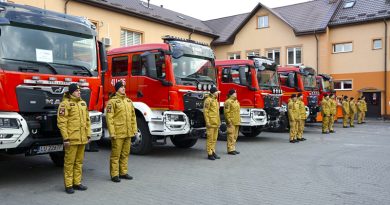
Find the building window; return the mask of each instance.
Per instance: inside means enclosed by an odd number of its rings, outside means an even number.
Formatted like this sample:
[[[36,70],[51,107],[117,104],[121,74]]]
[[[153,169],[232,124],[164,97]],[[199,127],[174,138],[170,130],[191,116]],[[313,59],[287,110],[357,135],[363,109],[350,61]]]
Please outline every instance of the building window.
[[[122,47],[127,46],[138,45],[142,43],[142,33],[135,32],[127,30],[121,29],[120,38],[120,46]]]
[[[258,28],[265,28],[269,27],[269,20],[268,16],[259,16],[258,19]]]
[[[252,56],[260,56],[260,50],[254,50],[250,51],[247,51],[247,57]]]
[[[339,81],[334,81],[334,89],[337,90],[352,90],[352,80],[343,80]]]
[[[116,57],[112,59],[112,76],[127,76],[128,72],[128,58],[127,56],[124,56],[120,57]]]
[[[287,50],[288,56],[287,54],[287,59],[288,65],[298,65],[302,64],[302,49],[299,47],[295,47],[297,48],[288,48]]]
[[[374,39],[373,42],[373,48],[374,50],[381,49],[382,49],[382,39]]]
[[[228,55],[228,59],[232,60],[233,59],[241,59],[240,53],[231,53],[229,54]]]
[[[276,65],[280,65],[280,51],[279,49],[276,49],[272,50],[268,50],[267,53],[267,57],[271,59],[275,62]]]
[[[351,42],[349,43],[343,43],[337,44],[333,44],[333,53],[339,53],[352,52],[353,48],[353,46]]]
[[[344,7],[344,9],[348,8],[352,8],[355,4],[356,2],[354,0],[350,0],[352,1],[345,2],[343,9]]]

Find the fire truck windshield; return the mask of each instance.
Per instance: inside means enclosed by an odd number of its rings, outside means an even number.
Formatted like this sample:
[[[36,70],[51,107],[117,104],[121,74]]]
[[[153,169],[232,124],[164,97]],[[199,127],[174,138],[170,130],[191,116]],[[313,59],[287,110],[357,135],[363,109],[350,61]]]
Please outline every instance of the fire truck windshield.
[[[40,27],[34,28],[28,27],[12,26],[9,25],[5,26],[1,26],[0,47],[1,51],[0,56],[2,60],[1,65],[7,69],[6,63],[2,62],[5,60],[10,60],[16,62],[34,65],[45,65],[53,71],[51,74],[69,74],[86,73],[91,76],[97,75],[97,51],[95,37],[91,35],[76,34],[66,31],[61,33],[45,30]],[[33,68],[42,74],[48,71],[41,71],[39,67]],[[8,68],[11,69],[21,69],[20,68]]]
[[[272,89],[272,87],[278,87],[279,85],[278,76],[276,71],[266,70],[259,70],[257,73],[257,77],[259,85],[261,89]]]
[[[322,84],[324,93],[325,92],[333,92],[334,90],[334,85],[333,81],[326,80],[322,79]]]
[[[303,79],[304,88],[307,90],[314,90],[316,87],[317,86],[316,81],[316,77],[313,75],[302,75]]]
[[[216,79],[216,74],[211,59],[204,58],[195,56],[188,56],[186,55],[176,59],[174,57],[172,61],[173,66],[173,70],[175,75],[176,81],[177,84],[188,85],[188,81],[193,82],[199,82],[203,81],[215,83]]]

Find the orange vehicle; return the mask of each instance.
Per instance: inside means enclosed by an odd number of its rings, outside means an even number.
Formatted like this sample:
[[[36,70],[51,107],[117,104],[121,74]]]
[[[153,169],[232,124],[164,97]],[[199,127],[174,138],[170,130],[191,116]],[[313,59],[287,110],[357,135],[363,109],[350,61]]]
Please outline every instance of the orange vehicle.
[[[205,126],[204,116],[202,111],[204,99],[212,87],[216,85],[216,72],[214,68],[214,54],[210,47],[202,43],[170,36],[164,36],[164,43],[148,44],[118,48],[111,50],[108,54],[108,69],[105,74],[104,85],[104,101],[107,102],[110,94],[114,92],[114,84],[121,79],[126,85],[126,92],[133,102],[137,116],[137,122],[140,134],[133,138],[131,150],[132,154],[146,154],[152,149],[153,145],[159,145],[166,144],[166,138],[170,138],[173,144],[178,147],[187,148],[194,146],[200,136],[204,136]],[[108,137],[108,133],[103,134]]]
[[[78,83],[81,88],[82,98],[88,103],[91,122],[92,140],[99,140],[102,135],[102,122],[101,118],[102,96],[101,73],[106,66],[104,46],[96,40],[96,32],[93,24],[83,18],[52,12],[34,7],[2,2],[0,6],[0,27],[1,33],[0,42],[1,46],[0,59],[0,152],[15,154],[23,153],[27,155],[50,154],[51,158],[56,165],[63,165],[63,141],[57,125],[57,109],[64,94],[71,83]]]

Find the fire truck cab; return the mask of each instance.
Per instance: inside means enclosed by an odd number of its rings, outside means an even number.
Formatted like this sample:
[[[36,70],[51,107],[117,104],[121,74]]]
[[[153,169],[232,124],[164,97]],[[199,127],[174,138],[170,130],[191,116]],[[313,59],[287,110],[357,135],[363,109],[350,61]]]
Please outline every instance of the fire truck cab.
[[[241,119],[240,132],[248,137],[254,137],[261,133],[262,130],[267,123],[267,115],[263,108],[264,104],[263,98],[259,89],[256,71],[252,60],[216,60],[216,66],[218,74],[217,82],[218,88],[221,92],[220,99],[221,110],[220,110],[222,122],[219,133],[222,138],[226,138],[227,127],[224,118],[224,101],[226,101],[228,97],[227,95],[230,89],[235,89],[237,93],[237,97],[241,107],[240,113]]]
[[[102,135],[102,122],[101,118],[102,100],[101,72],[106,66],[104,46],[96,41],[96,32],[93,24],[84,18],[62,14],[28,6],[1,2],[0,7],[0,112],[0,152],[15,154],[23,153],[27,155],[33,155],[49,153],[54,163],[59,166],[63,165],[63,141],[57,125],[57,112],[58,106],[69,84],[78,83],[81,88],[81,95],[88,105],[91,120],[92,140],[99,140]]]
[[[108,70],[105,74],[104,87],[104,102],[108,101],[110,95],[115,92],[114,87],[115,83],[120,80],[124,81],[126,86],[126,92],[133,102],[137,115],[137,123],[140,134],[133,138],[131,152],[135,154],[146,154],[151,150],[153,145],[160,145],[165,144],[168,136],[176,147],[189,148],[196,144],[198,138],[204,134],[205,124],[203,113],[203,102],[210,89],[216,85],[216,73],[214,67],[214,54],[210,47],[202,43],[170,36],[163,37],[164,43],[146,44],[113,49],[108,54]],[[108,138],[108,131],[104,135]]]

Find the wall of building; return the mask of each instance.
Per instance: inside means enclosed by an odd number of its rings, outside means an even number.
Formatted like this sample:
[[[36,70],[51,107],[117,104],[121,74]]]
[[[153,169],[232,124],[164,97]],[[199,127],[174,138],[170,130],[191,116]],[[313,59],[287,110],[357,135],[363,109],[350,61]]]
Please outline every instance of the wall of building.
[[[108,49],[120,47],[120,32],[122,28],[128,30],[142,33],[142,43],[161,43],[162,41],[161,37],[167,35],[171,35],[183,38],[189,38],[190,32],[173,27],[149,21],[138,18],[115,12],[72,1],[69,1],[67,8],[68,14],[73,15],[86,17],[92,21],[97,23],[98,36],[100,40],[104,37],[108,37],[112,39],[112,44]],[[16,3],[24,4],[59,12],[64,13],[65,0],[12,0]],[[197,34],[192,34],[191,39],[210,44],[213,38]]]

